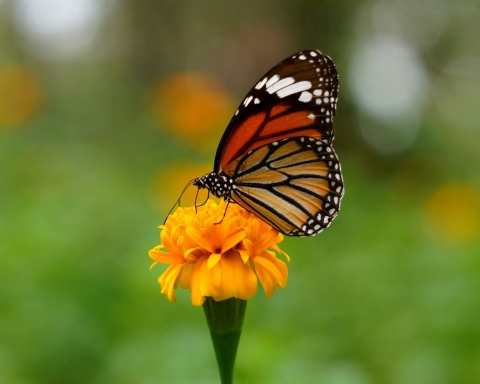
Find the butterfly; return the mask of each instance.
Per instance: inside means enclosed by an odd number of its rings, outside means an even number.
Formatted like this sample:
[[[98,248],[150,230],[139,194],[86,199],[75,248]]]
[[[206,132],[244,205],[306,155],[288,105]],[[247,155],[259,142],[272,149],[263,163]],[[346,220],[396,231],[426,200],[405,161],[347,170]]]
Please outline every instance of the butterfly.
[[[334,134],[332,124],[336,111],[339,85],[337,70],[331,58],[317,50],[305,50],[285,59],[265,74],[249,92],[232,118],[221,139],[216,154],[213,172],[194,180],[193,184],[200,189],[205,188],[214,195],[227,201],[236,203],[255,215],[282,233],[289,236],[313,236],[327,228],[338,213],[344,192],[344,186],[341,167],[332,145]]]

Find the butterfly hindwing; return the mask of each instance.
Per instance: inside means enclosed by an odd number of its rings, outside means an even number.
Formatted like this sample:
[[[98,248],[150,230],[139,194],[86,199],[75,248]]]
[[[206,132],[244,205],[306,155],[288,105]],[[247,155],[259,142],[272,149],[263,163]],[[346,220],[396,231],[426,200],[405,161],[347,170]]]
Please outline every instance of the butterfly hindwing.
[[[298,53],[284,60],[265,74],[256,84],[244,99],[228,126],[220,142],[215,159],[214,172],[225,171],[226,166],[248,151],[264,146],[274,141],[294,137],[310,137],[320,140],[327,140],[329,144],[333,140],[334,132],[332,126],[332,120],[336,112],[338,85],[338,75],[335,67],[331,59],[317,50],[306,50]]]
[[[328,227],[337,214],[344,191],[341,168],[336,155],[330,143],[309,137],[294,137],[271,143],[251,151],[234,162],[236,164],[232,175],[234,186],[231,197],[235,202],[252,212],[281,232],[291,236],[308,236],[317,234]]]

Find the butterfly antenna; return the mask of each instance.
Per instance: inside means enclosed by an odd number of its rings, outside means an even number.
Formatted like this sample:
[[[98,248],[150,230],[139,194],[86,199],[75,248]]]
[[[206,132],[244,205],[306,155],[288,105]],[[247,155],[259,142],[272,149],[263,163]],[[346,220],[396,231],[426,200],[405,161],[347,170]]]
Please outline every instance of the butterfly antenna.
[[[193,179],[189,181],[182,191],[179,197],[175,203],[170,210],[165,219],[163,224],[165,225],[166,221],[168,217],[172,212],[177,204],[180,208],[180,204],[181,198],[187,189],[195,180],[196,179]]]

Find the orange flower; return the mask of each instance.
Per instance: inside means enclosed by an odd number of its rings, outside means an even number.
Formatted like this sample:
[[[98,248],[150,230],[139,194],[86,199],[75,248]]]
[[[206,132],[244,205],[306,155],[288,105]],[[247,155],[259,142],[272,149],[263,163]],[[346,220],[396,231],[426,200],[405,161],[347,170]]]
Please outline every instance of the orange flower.
[[[288,262],[290,258],[276,245],[284,239],[280,233],[236,204],[230,204],[227,210],[224,201],[217,205],[214,201],[210,200],[204,205],[197,208],[197,214],[194,207],[180,208],[168,218],[165,225],[161,226],[161,240],[162,244],[149,251],[149,256],[155,261],[152,267],[158,263],[170,265],[160,277],[161,292],[172,302],[176,301],[174,289],[179,285],[183,288],[190,288],[192,304],[197,306],[202,305],[208,295],[218,302],[233,297],[245,300],[252,298],[257,293],[257,279],[259,279],[265,291],[267,298],[271,296],[276,288],[285,288],[288,276],[288,270],[286,264],[278,258],[275,252],[284,254]]]
[[[41,106],[43,99],[42,91],[39,82],[33,73],[26,68],[15,64],[5,64],[0,66],[0,127],[23,123],[26,122],[37,114]]]

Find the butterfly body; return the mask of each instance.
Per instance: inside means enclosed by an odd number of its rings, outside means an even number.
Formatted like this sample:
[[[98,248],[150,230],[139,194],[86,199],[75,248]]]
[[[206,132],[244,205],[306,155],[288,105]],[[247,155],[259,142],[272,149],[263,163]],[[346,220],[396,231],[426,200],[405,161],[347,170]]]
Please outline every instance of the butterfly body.
[[[215,159],[214,171],[193,181],[198,188],[206,188],[216,196],[240,205],[283,233],[290,236],[312,236],[327,228],[338,213],[344,190],[341,167],[332,145],[334,134],[332,124],[336,109],[338,86],[338,74],[331,59],[317,50],[300,52],[284,60],[264,75],[247,95],[229,124],[220,142]]]

